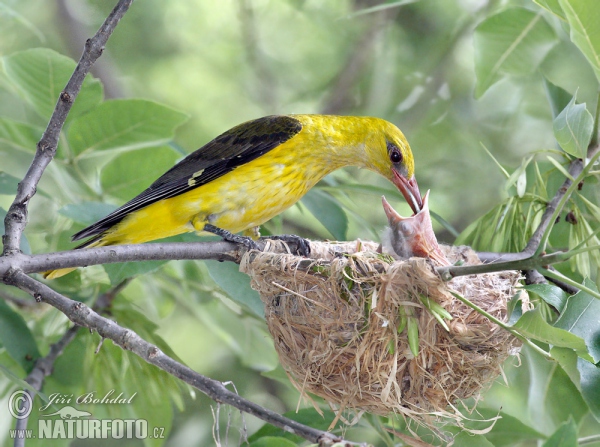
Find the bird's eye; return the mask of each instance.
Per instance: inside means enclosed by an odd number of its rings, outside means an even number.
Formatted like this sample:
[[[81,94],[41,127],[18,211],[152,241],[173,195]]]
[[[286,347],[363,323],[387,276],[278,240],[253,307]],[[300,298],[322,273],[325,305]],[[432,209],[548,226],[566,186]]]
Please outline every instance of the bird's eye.
[[[402,154],[397,146],[396,146],[392,143],[387,142],[387,145],[389,157],[391,162],[394,163],[399,163],[403,160]]]
[[[399,230],[403,235],[407,237],[413,234],[414,233],[414,229],[412,225],[410,223],[402,221],[399,226]]]

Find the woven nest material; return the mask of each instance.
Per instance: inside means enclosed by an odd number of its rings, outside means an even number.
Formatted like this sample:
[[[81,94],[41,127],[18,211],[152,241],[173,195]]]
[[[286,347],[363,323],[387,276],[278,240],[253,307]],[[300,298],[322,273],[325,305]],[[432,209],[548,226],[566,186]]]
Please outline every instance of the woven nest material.
[[[396,412],[413,418],[429,414],[448,415],[447,406],[457,400],[475,396],[501,374],[501,365],[519,344],[510,334],[458,300],[450,292],[451,288],[502,321],[506,319],[506,305],[520,276],[516,271],[455,278],[449,283],[442,282],[428,259],[414,258],[407,261],[396,261],[375,253],[376,243],[354,242],[345,245],[311,242],[313,260],[288,254],[252,251],[243,258],[240,269],[252,277],[252,287],[258,291],[265,305],[266,320],[282,365],[302,394],[312,393],[323,398],[339,411],[353,409],[384,415]],[[419,356],[414,356],[409,347],[406,328],[399,334],[400,314],[407,311],[419,322]],[[422,304],[420,294],[432,298],[452,314],[454,320],[448,321],[448,333]],[[442,247],[451,263],[461,258],[467,263],[480,263],[475,253],[466,247]]]

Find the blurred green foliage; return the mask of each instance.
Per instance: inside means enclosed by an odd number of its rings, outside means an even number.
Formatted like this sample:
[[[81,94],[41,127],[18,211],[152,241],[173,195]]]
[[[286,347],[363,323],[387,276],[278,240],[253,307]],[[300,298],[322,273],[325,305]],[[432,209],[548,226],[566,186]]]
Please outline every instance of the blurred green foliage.
[[[563,182],[568,161],[583,156],[590,140],[597,142],[597,111],[600,71],[600,13],[595,0],[437,0],[405,1],[230,0],[218,2],[149,0],[134,2],[85,84],[67,120],[55,161],[48,168],[33,199],[23,249],[39,253],[72,248],[69,236],[135,195],[186,154],[239,122],[269,114],[330,113],[380,116],[397,124],[406,134],[416,158],[418,182],[423,192],[431,188],[430,208],[461,233],[457,241],[488,251],[521,251],[538,224],[546,204]],[[296,408],[299,396],[283,376],[263,320],[258,296],[249,293],[247,278],[228,265],[184,261],[88,267],[51,283],[68,297],[89,303],[124,280],[130,280],[114,301],[109,316],[201,373],[233,384],[242,396],[282,413]],[[549,362],[527,347],[519,360],[505,364],[504,381],[493,384],[466,428],[483,431],[474,437],[451,425],[444,428],[456,437],[455,445],[575,445],[576,440],[600,434],[597,300],[585,292],[566,299],[555,287],[529,289],[538,308],[515,325],[550,350],[558,362]],[[0,0],[0,56],[0,217],[4,217],[59,95],[88,37],[94,33],[114,4],[97,0],[76,1]],[[100,337],[82,330],[57,362],[42,391],[78,395],[89,391],[137,393],[132,406],[113,409],[97,405],[86,408],[96,417],[143,418],[167,431],[165,445],[211,445],[215,404],[108,341],[93,355]],[[379,196],[384,193],[404,215],[410,211],[398,193],[380,177],[354,168],[332,173],[299,204],[264,226],[267,233],[296,233],[308,238],[376,239],[386,223]],[[60,338],[68,326],[66,318],[52,309],[16,309],[0,304],[0,406],[28,371],[34,359]],[[599,245],[600,195],[595,168],[568,204],[548,240],[549,250]],[[408,430],[404,421],[364,416],[356,426],[344,429],[345,438],[387,447],[399,443],[385,429]],[[593,290],[598,281],[599,251],[580,254],[558,270]],[[255,432],[263,423],[222,408],[220,440],[237,444],[237,430]],[[302,441],[266,426],[249,438],[251,445],[296,445]],[[324,419],[302,400],[300,412],[287,415],[324,430],[334,418],[328,412]],[[440,225],[436,229],[441,240],[455,243],[453,232]],[[431,443],[441,442],[421,427],[411,427]],[[2,437],[14,421],[0,421]],[[0,285],[0,293],[21,296],[18,292]],[[110,445],[141,445],[141,441],[114,442]],[[146,445],[162,445],[162,439],[147,440]],[[55,440],[52,445],[69,445],[68,440]],[[173,240],[197,240],[193,234]],[[72,445],[97,445],[79,440]],[[234,419],[228,436],[224,427]]]

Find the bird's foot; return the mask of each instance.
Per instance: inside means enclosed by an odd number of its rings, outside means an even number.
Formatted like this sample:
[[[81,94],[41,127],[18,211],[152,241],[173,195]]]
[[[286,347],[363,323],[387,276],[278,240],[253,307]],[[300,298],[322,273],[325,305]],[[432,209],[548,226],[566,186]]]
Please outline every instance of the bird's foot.
[[[304,257],[309,257],[311,250],[309,241],[299,236],[295,235],[285,234],[287,235],[277,235],[261,237],[261,239],[270,239],[293,243],[297,245],[297,254]]]
[[[203,230],[211,233],[221,237],[226,241],[241,244],[245,246],[249,250],[255,249],[256,250],[260,250],[258,245],[252,238],[231,233],[231,232],[215,226],[210,224],[205,224]]]

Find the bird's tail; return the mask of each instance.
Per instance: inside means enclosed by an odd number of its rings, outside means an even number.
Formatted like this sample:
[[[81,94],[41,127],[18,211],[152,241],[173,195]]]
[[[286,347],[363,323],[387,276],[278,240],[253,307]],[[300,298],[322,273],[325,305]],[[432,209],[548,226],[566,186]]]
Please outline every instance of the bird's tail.
[[[91,239],[76,247],[73,249],[91,248],[96,247],[100,247],[108,245],[112,245],[115,243],[104,238],[104,234],[99,234]],[[72,268],[68,268],[52,270],[47,271],[42,273],[45,279],[55,279],[63,276],[77,269],[76,267]]]

